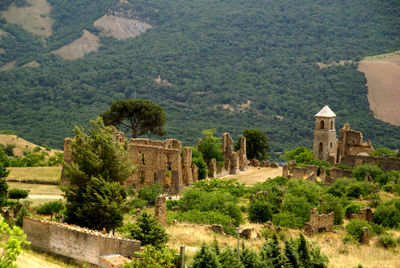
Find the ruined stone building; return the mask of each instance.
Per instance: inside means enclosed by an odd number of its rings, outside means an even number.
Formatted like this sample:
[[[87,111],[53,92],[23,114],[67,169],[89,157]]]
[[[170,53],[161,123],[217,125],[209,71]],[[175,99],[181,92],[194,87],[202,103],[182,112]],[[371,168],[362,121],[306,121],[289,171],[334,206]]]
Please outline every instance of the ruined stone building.
[[[335,123],[336,115],[328,106],[324,106],[315,116],[314,143],[313,148],[314,154],[314,158],[330,162],[334,164],[341,163],[343,159],[350,155],[361,155],[368,156],[369,153],[374,151],[370,141],[368,143],[364,143],[362,133],[358,131],[350,129],[350,124],[346,123],[340,131],[339,141],[337,140],[336,135]]]
[[[224,133],[222,139],[222,148],[224,160],[224,169],[230,173],[228,174],[237,174],[241,171],[244,171],[248,169],[247,157],[246,153],[246,138],[241,136],[240,145],[240,149],[236,152],[233,151],[233,140],[229,133]]]
[[[127,152],[132,163],[137,168],[137,172],[126,180],[125,185],[129,187],[139,188],[144,185],[150,185],[156,182],[160,183],[166,189],[172,194],[177,194],[185,187],[198,180],[198,169],[196,165],[192,164],[192,147],[185,147],[183,151],[183,157],[181,157],[182,147],[181,142],[176,139],[169,139],[162,141],[138,138],[129,140]],[[71,138],[66,138],[64,144],[64,161],[71,164]],[[116,132],[115,138],[117,142],[124,142],[125,138],[123,132]],[[63,171],[60,179],[62,183],[67,182]]]

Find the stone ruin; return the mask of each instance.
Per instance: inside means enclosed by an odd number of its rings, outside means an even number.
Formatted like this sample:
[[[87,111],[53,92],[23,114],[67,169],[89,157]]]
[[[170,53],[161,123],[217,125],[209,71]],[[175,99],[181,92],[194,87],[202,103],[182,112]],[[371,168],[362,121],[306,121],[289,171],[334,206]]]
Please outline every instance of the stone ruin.
[[[161,225],[166,226],[167,207],[166,204],[166,197],[162,195],[159,195],[155,203],[155,217],[157,218]]]
[[[349,217],[349,219],[361,219],[365,220],[369,222],[373,222],[374,213],[371,208],[364,208],[366,209],[361,209],[358,213],[354,214],[351,214]]]
[[[240,141],[241,147],[236,153],[233,149],[233,140],[229,133],[224,133],[222,139],[222,143],[221,148],[223,153],[224,163],[224,168],[220,171],[217,170],[217,166],[212,163],[209,164],[209,169],[212,177],[216,177],[222,175],[226,173],[233,174],[237,174],[241,171],[244,171],[248,169],[247,159],[246,152],[246,138],[242,136]]]
[[[331,212],[327,214],[323,214],[319,215],[317,209],[313,208],[310,213],[310,221],[306,223],[305,224],[304,230],[305,234],[311,236],[317,234],[315,233],[324,232],[329,232],[333,230],[334,222],[334,214],[335,213]]]
[[[166,189],[172,194],[177,194],[182,190],[184,186],[189,186],[198,180],[198,167],[192,163],[192,147],[184,147],[182,158],[181,153],[182,146],[180,141],[176,139],[168,139],[163,141],[138,138],[129,140],[127,151],[132,164],[137,167],[137,172],[126,180],[125,185],[129,187],[139,188],[145,185],[150,185],[156,182],[160,183]],[[64,142],[64,162],[71,164],[72,158],[71,146],[72,138],[66,138]],[[124,133],[116,131],[115,138],[115,142],[125,142]],[[61,176],[61,183],[68,183],[63,170]]]

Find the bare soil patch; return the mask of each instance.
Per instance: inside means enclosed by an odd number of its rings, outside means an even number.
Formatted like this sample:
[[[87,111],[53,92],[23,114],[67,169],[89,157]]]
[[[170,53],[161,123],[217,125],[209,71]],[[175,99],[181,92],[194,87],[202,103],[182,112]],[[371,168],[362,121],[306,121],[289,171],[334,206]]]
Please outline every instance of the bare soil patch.
[[[97,52],[99,48],[99,38],[95,35],[86,30],[84,30],[84,32],[82,36],[71,43],[66,45],[61,48],[51,52],[51,53],[56,54],[60,56],[65,59],[77,59],[82,58],[86,55],[92,52]]]
[[[245,184],[250,186],[256,184],[254,183],[263,182],[269,178],[274,178],[282,175],[282,167],[277,168],[253,167],[248,167],[250,168],[246,171],[238,174],[230,174],[222,178],[235,178],[241,183],[245,183]]]
[[[119,40],[124,40],[128,38],[136,36],[143,32],[144,32],[152,27],[151,25],[141,21],[137,20],[120,17],[109,15],[105,15],[99,19],[94,23],[95,27],[103,28],[102,33],[107,36],[111,36]]]
[[[46,151],[44,147],[40,146],[25,140],[15,135],[1,134],[0,135],[0,144],[6,145],[9,144],[15,144],[17,148],[14,148],[14,154],[17,156],[21,157],[23,156],[23,152],[27,150],[32,151],[37,147],[40,147],[42,151]],[[47,151],[50,157],[55,155],[56,152],[62,152],[61,150],[57,150],[51,149],[51,151]]]
[[[5,30],[0,29],[0,41],[2,38],[2,36],[6,36],[7,34],[7,32],[3,31]]]
[[[8,10],[2,13],[3,17],[10,23],[20,25],[29,32],[47,37],[52,34],[52,27],[53,21],[50,17],[49,14],[51,7],[49,3],[45,0],[28,0],[27,3],[28,5],[22,7],[18,7],[14,4],[11,5]]]
[[[376,118],[400,127],[400,109],[397,107],[400,102],[400,55],[393,53],[395,54],[378,57],[372,57],[359,63],[358,70],[364,73],[367,79],[368,93],[368,100],[370,105],[370,109],[373,111]]]
[[[11,61],[7,63],[0,67],[0,71],[6,71],[11,69],[16,65],[17,61],[16,60],[12,60],[14,61]]]

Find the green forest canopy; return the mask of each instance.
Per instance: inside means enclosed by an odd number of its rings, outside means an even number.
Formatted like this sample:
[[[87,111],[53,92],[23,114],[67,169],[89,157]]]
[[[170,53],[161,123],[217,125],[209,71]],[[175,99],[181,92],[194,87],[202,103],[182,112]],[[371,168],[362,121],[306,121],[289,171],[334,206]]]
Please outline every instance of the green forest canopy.
[[[116,8],[117,0],[79,1],[48,0],[52,7],[50,16],[54,19],[53,34],[43,42],[43,38],[29,33],[19,26],[10,24],[0,17],[0,28],[10,34],[1,37],[0,45],[5,51],[0,57],[0,65],[16,59],[17,67],[0,73],[0,129],[13,129],[17,134],[38,144],[47,144],[61,149],[64,136],[72,135],[74,124],[87,126],[90,120],[106,110],[114,100],[134,98],[148,99],[164,107],[167,117],[167,137],[179,138],[186,144],[195,144],[203,129],[216,128],[219,135],[227,131],[235,138],[246,128],[260,129],[269,137],[272,151],[281,151],[303,145],[312,146],[314,114],[327,104],[337,115],[337,130],[346,122],[372,140],[374,147],[400,148],[400,128],[376,120],[369,108],[365,78],[354,63],[321,69],[315,63],[348,60],[358,61],[363,56],[379,54],[400,49],[400,0],[356,0],[352,1],[298,0],[191,0],[129,0],[135,16],[152,24],[153,28],[135,38],[119,41],[109,37],[101,37],[100,51],[78,60],[65,60],[47,53],[70,42],[81,35],[84,28],[98,35],[99,31],[92,23],[111,9]],[[154,79],[159,75],[172,85],[155,83]],[[22,67],[33,60],[39,63],[40,67]],[[248,102],[252,103],[248,109],[240,109],[240,104]],[[222,109],[228,105],[233,109]]]

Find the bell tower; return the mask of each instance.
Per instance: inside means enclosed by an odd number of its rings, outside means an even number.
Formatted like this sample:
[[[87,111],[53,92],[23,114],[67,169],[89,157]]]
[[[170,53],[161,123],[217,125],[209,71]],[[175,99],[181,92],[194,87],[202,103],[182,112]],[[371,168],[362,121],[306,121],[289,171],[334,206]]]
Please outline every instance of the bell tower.
[[[315,116],[314,142],[313,146],[314,158],[329,162],[336,163],[337,153],[337,142],[335,124],[336,115],[327,105],[321,109]]]

